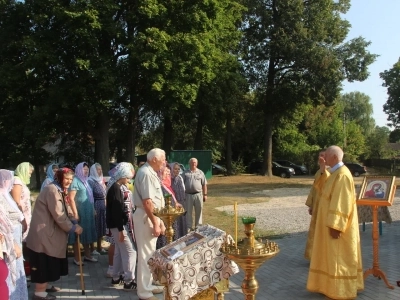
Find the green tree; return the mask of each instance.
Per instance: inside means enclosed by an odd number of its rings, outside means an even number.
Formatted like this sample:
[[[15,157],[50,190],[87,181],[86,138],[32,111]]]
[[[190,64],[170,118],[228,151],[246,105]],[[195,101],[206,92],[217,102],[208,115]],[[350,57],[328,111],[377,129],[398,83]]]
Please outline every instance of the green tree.
[[[248,0],[248,11],[243,27],[244,35],[242,53],[248,77],[252,86],[260,95],[263,106],[264,115],[263,120],[264,174],[271,176],[272,140],[274,129],[280,125],[279,120],[281,116],[292,111],[298,103],[332,103],[339,94],[341,82],[345,79],[350,81],[366,79],[368,75],[367,68],[375,59],[375,55],[369,53],[366,49],[369,44],[362,38],[358,38],[345,42],[350,24],[339,16],[348,10],[350,1],[324,1],[271,0],[267,1],[255,0]]]
[[[400,141],[400,129],[396,129],[392,131],[391,131],[389,135],[389,142],[392,143],[399,143]]]
[[[341,95],[339,102],[343,108],[343,112],[342,114],[344,121],[353,121],[360,126],[362,133],[367,136],[372,133],[375,128],[375,121],[372,116],[373,114],[373,107],[370,101],[370,97],[367,95],[360,92],[352,92],[345,94]]]
[[[368,141],[370,151],[369,156],[371,158],[380,158],[378,159],[387,158],[391,158],[391,151],[389,150],[387,146],[389,139],[390,132],[389,128],[384,126],[380,127],[381,126],[376,126]]]
[[[383,111],[389,116],[387,120],[391,123],[387,125],[394,126],[397,130],[400,125],[400,58],[393,66],[392,68],[381,73],[380,74],[381,79],[384,81],[383,86],[387,88],[387,92],[388,98],[386,102],[383,107]]]

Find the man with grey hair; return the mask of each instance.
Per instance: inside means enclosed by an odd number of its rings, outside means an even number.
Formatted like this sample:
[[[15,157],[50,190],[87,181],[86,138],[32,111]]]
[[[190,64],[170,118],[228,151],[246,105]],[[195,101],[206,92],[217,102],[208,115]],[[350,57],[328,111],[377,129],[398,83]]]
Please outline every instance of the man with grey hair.
[[[164,204],[164,199],[159,179],[156,172],[160,170],[165,164],[165,153],[162,149],[154,148],[147,153],[147,161],[138,171],[135,178],[135,185],[133,197],[136,210],[133,216],[134,230],[138,252],[137,277],[137,294],[140,299],[147,300],[157,300],[154,294],[163,292],[163,290],[152,285],[152,276],[149,268],[147,262],[156,250],[156,242],[159,235],[165,233],[165,227],[163,222],[160,218],[156,217],[153,213],[154,208],[162,208]]]
[[[319,161],[321,169],[321,177],[322,183],[319,190],[320,195],[314,237],[307,287],[309,291],[321,293],[332,299],[355,299],[358,291],[364,288],[362,261],[355,190],[353,178],[347,167],[342,163],[343,151],[339,146],[330,146],[325,152],[325,157],[320,156]],[[329,165],[329,171],[324,168]]]
[[[197,168],[198,162],[197,158],[190,158],[189,163],[190,169],[185,171],[182,176],[184,181],[185,187],[186,208],[187,212],[186,216],[187,220],[187,225],[189,230],[193,230],[193,220],[192,213],[194,207],[195,213],[195,228],[202,224],[202,214],[203,202],[205,202],[207,198],[207,182],[206,178],[204,174],[201,170]]]

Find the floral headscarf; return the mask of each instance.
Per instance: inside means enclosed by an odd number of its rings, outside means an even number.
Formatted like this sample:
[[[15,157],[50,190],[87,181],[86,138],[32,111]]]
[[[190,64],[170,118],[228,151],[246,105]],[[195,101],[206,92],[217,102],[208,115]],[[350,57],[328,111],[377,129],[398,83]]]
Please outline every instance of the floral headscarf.
[[[111,186],[117,181],[121,178],[127,178],[132,179],[134,175],[134,168],[132,164],[127,162],[122,162],[109,171],[109,175],[111,176],[110,180],[108,182],[106,190],[108,191]]]
[[[3,235],[4,241],[3,245],[6,247],[2,247],[0,251],[6,253],[5,261],[10,271],[11,275],[12,282],[15,286],[17,274],[16,267],[16,254],[14,249],[13,226],[11,222],[8,217],[8,213],[4,209],[3,205],[0,205],[0,233]],[[9,195],[9,191],[11,190],[13,181],[13,174],[8,170],[0,169],[0,191],[4,196]],[[15,204],[13,200],[11,201]],[[17,206],[17,211],[19,211]],[[8,197],[11,198],[11,196]]]
[[[97,168],[102,168],[100,164],[98,163],[94,163],[90,168],[90,175],[88,180],[90,180],[98,182],[100,185],[104,186],[103,175],[103,174],[100,176],[98,175]]]
[[[70,169],[65,167],[63,168],[58,169],[54,176],[54,183],[61,192],[67,193],[67,191],[66,187],[63,186],[63,182],[65,174],[69,173],[70,174],[74,174],[74,172]]]
[[[19,164],[15,170],[14,174],[21,179],[21,180],[25,185],[29,185],[30,181],[30,175],[29,173],[30,169],[34,169],[32,165],[28,162],[24,162],[20,164]]]
[[[83,183],[87,191],[87,194],[90,202],[93,203],[94,203],[93,191],[92,190],[88,183],[88,176],[85,175],[83,170],[86,163],[87,167],[89,165],[85,162],[82,162],[78,164],[75,169],[75,174],[78,179]]]

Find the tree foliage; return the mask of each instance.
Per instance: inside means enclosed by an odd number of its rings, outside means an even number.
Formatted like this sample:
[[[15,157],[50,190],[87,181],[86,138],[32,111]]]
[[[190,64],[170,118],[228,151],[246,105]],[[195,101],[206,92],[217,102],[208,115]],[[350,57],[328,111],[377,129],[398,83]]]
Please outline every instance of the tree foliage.
[[[400,122],[400,58],[393,66],[392,68],[381,73],[380,72],[380,76],[384,82],[383,86],[387,88],[387,92],[388,98],[386,102],[383,107],[384,112],[389,115],[387,120],[391,123],[387,124],[394,127],[399,130]]]
[[[268,1],[248,0],[249,9],[242,27],[245,35],[242,47],[243,61],[246,67],[247,76],[254,89],[261,95],[259,99],[263,102],[264,122],[264,167],[263,174],[271,175],[272,139],[274,129],[282,124],[279,121],[280,117],[296,108],[296,104],[306,103],[333,103],[339,94],[341,83],[345,78],[351,81],[366,79],[368,74],[367,67],[375,60],[375,55],[369,53],[366,49],[369,44],[362,37],[345,42],[349,27],[349,23],[341,18],[341,13],[345,13],[349,6],[349,1],[308,1],[286,0],[280,1],[272,0]]]

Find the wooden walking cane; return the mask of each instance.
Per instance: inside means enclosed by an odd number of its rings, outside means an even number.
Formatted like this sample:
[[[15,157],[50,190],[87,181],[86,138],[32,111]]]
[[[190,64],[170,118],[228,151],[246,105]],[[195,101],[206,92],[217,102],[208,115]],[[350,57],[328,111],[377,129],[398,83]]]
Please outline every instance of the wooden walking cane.
[[[79,263],[80,275],[81,287],[82,291],[82,295],[85,295],[85,289],[83,275],[83,271],[81,255],[80,246],[80,241],[79,234],[77,234],[78,253]]]

